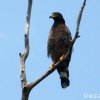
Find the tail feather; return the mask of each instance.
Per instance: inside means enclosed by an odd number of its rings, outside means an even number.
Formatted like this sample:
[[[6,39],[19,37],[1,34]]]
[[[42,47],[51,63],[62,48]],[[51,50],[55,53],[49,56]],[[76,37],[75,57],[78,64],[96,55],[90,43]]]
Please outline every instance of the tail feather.
[[[69,86],[70,85],[69,76],[68,63],[65,62],[60,65],[59,66],[57,69],[58,72],[60,76],[61,82],[62,89],[63,88],[65,88]]]
[[[70,84],[70,82],[68,78],[61,78],[61,84],[62,88],[65,88],[69,86]]]
[[[69,76],[69,72],[67,71],[62,71],[64,72],[59,72],[61,80],[61,84],[62,88],[65,88],[69,86],[70,85]]]

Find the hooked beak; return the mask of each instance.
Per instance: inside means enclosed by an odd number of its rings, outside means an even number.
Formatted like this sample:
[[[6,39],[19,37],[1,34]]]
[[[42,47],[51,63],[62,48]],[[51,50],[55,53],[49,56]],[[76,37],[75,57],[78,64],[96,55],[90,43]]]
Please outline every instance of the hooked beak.
[[[56,17],[55,14],[53,14],[48,18],[50,18],[54,19]]]
[[[49,16],[49,18],[52,18],[52,16]]]

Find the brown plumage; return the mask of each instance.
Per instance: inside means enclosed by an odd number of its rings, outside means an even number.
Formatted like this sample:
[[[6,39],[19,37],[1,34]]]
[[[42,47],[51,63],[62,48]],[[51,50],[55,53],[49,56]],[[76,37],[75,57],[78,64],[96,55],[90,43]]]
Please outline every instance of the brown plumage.
[[[49,17],[53,19],[54,19],[54,23],[49,34],[48,41],[48,49],[47,47],[48,51],[48,56],[51,56],[53,63],[56,63],[62,55],[66,54],[68,50],[70,43],[71,39],[72,41],[71,34],[68,28],[65,24],[65,21],[63,17],[60,13],[56,12],[55,12]],[[68,68],[71,57],[71,53],[69,56],[69,59],[68,59],[60,65],[58,66],[57,70],[60,76],[61,80],[61,84],[62,88],[64,88],[68,87],[70,83],[69,78],[69,72]]]

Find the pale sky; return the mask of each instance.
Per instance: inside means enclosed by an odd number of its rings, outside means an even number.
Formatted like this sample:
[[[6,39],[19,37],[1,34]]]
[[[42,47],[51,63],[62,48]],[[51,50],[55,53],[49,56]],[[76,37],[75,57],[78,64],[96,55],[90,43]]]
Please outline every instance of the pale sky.
[[[80,36],[81,36],[75,43],[73,52],[72,57],[69,68],[70,74],[70,85],[68,88],[64,89],[61,88],[59,75],[56,71],[53,73],[39,84],[31,91],[30,95],[29,100],[84,100],[99,100],[100,98],[98,97],[94,98],[90,98],[88,94],[100,94],[100,78],[99,80],[100,72],[100,33],[99,28],[100,30],[100,12],[99,14],[100,6],[100,1],[98,0],[87,0],[87,2],[83,15],[80,27]],[[21,93],[20,72],[20,64],[19,53],[23,51],[24,49],[24,30],[27,6],[27,0],[2,0],[0,4],[0,58],[0,62],[1,66],[0,73],[0,100],[21,100]],[[53,23],[53,20],[49,19],[49,15],[50,16],[52,12],[58,11],[58,12],[62,13],[63,17],[65,18],[66,24],[69,28],[72,34],[73,37],[74,35],[76,26],[76,22],[79,11],[82,4],[83,0],[60,0],[33,0],[32,14],[31,18],[30,31],[30,51],[29,56],[26,62],[26,73],[28,82],[32,82],[32,81],[37,79],[40,76],[47,71],[52,62],[50,58],[47,57],[47,44],[48,34]],[[85,96],[88,95],[87,97]]]

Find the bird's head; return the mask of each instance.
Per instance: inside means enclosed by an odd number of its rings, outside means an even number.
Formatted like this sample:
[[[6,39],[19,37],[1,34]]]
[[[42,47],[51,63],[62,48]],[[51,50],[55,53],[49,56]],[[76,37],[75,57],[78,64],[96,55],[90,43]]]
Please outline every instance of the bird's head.
[[[54,21],[64,21],[62,14],[58,12],[53,12],[55,13],[52,13],[50,17],[48,17],[54,19]]]

